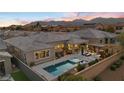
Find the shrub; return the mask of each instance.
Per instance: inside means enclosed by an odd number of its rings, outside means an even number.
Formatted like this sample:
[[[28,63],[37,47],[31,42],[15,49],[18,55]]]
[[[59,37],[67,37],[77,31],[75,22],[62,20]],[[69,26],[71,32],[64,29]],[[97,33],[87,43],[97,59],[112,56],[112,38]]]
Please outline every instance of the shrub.
[[[59,82],[60,81],[63,81],[67,78],[65,77],[72,75],[70,73],[66,73],[58,77]]]
[[[71,75],[73,74],[66,73],[66,74],[59,76],[58,79],[60,81],[82,81],[87,80],[82,77],[83,76],[75,75]]]
[[[113,71],[115,71],[117,67],[114,63],[113,65],[111,65],[110,69]]]
[[[102,79],[98,76],[97,76],[92,80],[97,81],[102,81]]]
[[[76,67],[77,71],[81,71],[81,70],[85,69],[85,64],[78,64],[77,69]]]
[[[113,64],[116,65],[117,69],[118,68],[122,65],[122,60],[119,60],[115,63]]]
[[[96,61],[93,61],[87,64],[90,66],[98,62],[98,60],[94,60]]]
[[[121,56],[120,59],[123,60],[124,60],[124,56]]]
[[[32,62],[31,61],[30,66],[34,66],[35,64],[36,63]]]

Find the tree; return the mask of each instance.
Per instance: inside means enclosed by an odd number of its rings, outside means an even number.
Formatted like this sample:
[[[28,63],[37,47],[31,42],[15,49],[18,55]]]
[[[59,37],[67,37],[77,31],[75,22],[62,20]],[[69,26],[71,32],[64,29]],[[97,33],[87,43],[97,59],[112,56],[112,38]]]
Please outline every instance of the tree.
[[[118,37],[118,39],[123,48],[124,48],[124,33],[121,33]]]
[[[107,31],[108,32],[114,33],[115,31],[114,27],[110,26],[108,26]]]

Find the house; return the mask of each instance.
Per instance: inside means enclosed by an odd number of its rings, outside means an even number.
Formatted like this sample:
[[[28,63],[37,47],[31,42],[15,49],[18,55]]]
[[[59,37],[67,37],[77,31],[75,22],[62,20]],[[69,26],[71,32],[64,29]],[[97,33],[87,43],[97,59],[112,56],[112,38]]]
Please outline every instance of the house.
[[[86,23],[84,24],[83,24],[82,28],[90,28],[94,29],[103,30],[105,29],[105,24],[99,23]]]
[[[94,29],[88,28],[89,29],[85,29],[73,32],[71,33],[79,36],[80,36],[81,39],[85,39],[89,41],[88,43],[88,47],[91,48],[88,50],[92,51],[102,54],[103,54],[104,57],[104,54],[108,52],[109,50],[109,53],[117,52],[113,50],[117,50],[113,48],[115,48],[116,47],[117,49],[116,42],[117,44],[116,34],[107,32]]]
[[[124,33],[124,23],[117,23],[119,24],[115,24],[115,28],[116,34]]]
[[[25,63],[29,65],[33,64],[37,64],[51,61],[62,57],[66,55],[76,54],[80,54],[81,56],[84,52],[88,51],[95,52],[99,52],[102,46],[103,49],[106,43],[107,44],[115,44],[116,40],[116,35],[114,34],[109,33],[93,29],[83,29],[85,30],[81,30],[73,32],[68,33],[62,32],[40,32],[37,34],[35,34],[27,36],[23,36],[12,38],[5,40],[6,44],[7,44],[8,50],[12,55],[17,57],[23,61]],[[92,46],[91,48],[89,47]]]
[[[45,62],[56,59],[68,54],[80,53],[81,49],[80,51],[79,45],[88,42],[85,40],[79,39],[79,37],[77,36],[65,33],[61,33],[48,32],[44,33],[46,32],[41,32],[38,34],[24,37],[22,36],[5,40],[5,43],[6,41],[8,47],[8,51],[13,55],[17,57],[27,64],[29,65],[33,63],[35,63],[36,64]]]
[[[5,76],[3,75],[10,74],[12,71],[11,64],[11,60],[12,56],[7,52],[6,51],[7,48],[6,45],[2,39],[0,39],[0,76]]]
[[[93,43],[94,45],[94,43],[101,44],[112,44],[116,43],[116,35],[112,33],[107,32],[94,29],[89,28],[87,29],[79,30],[71,33],[79,36],[83,39],[89,40],[89,43]]]

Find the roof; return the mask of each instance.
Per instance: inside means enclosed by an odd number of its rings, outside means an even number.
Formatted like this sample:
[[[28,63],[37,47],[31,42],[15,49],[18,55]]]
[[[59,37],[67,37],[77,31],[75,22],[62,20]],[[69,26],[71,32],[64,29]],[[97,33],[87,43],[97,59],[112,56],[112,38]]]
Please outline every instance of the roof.
[[[12,55],[11,55],[7,52],[0,52],[0,56],[8,57],[12,57]]]
[[[93,29],[88,28],[88,29],[79,30],[74,32],[70,32],[76,35],[78,35],[82,38],[112,38],[116,37],[116,34],[103,31],[99,30]]]
[[[4,41],[0,38],[0,50],[6,49],[7,47]]]
[[[54,47],[52,43],[60,41],[67,41],[73,38],[79,38],[79,36],[73,34],[61,32],[57,33],[59,32],[38,32],[40,33],[30,35],[28,36],[21,36],[8,39],[5,40],[5,42],[10,44],[24,51],[25,52],[27,52],[37,50],[43,49],[52,48]]]
[[[99,47],[105,47],[105,45],[103,44],[90,44],[88,45]]]
[[[72,38],[79,38],[79,36],[73,34],[61,32],[40,32],[39,34],[35,35],[28,36],[31,38],[40,42],[47,43],[49,43],[61,41],[66,41]]]
[[[20,37],[13,38],[5,40],[5,42],[6,42],[24,51],[24,52],[35,51],[33,50],[45,49],[53,47],[52,46],[47,44],[41,43],[28,37],[24,37],[20,36]]]
[[[68,43],[77,44],[87,43],[88,41],[89,40],[79,39],[72,39],[68,41]]]

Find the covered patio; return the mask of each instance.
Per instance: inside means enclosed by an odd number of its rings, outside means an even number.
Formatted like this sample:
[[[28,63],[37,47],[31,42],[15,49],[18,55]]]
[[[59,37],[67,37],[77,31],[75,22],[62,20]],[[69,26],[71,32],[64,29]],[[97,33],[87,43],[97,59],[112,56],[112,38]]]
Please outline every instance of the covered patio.
[[[75,38],[77,39],[72,39],[66,42],[67,43],[62,43],[56,44],[55,49],[54,47],[55,51],[55,56],[58,58],[62,57],[66,55],[75,54],[82,54],[82,51],[87,48],[86,47],[88,41],[86,40],[81,39],[77,38],[79,39]]]
[[[112,53],[113,55],[113,48],[104,44],[89,44],[88,47],[88,52],[99,54],[100,54],[101,58],[105,58],[111,55]]]

